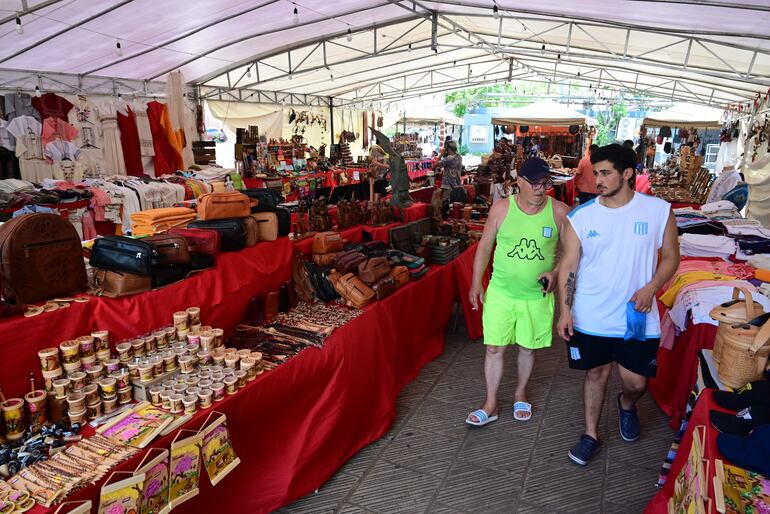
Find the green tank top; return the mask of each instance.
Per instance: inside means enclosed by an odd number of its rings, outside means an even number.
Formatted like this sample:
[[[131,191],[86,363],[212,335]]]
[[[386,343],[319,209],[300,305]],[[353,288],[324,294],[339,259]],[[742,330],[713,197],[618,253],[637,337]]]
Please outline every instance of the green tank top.
[[[533,215],[525,214],[518,206],[513,195],[509,199],[508,214],[497,232],[492,275],[489,286],[499,292],[518,299],[533,299],[542,298],[542,285],[536,280],[541,273],[551,271],[554,266],[559,233],[553,214],[552,198],[548,197],[545,207],[538,213]]]

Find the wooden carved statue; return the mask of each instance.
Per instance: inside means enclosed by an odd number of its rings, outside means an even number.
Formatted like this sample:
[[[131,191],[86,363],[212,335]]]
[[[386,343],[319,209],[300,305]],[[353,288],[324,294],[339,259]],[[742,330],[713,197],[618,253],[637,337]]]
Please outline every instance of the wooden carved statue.
[[[404,159],[392,146],[390,140],[384,135],[373,127],[371,128],[377,143],[389,156],[390,173],[392,190],[391,205],[395,207],[409,207],[413,202],[409,194],[409,180]]]

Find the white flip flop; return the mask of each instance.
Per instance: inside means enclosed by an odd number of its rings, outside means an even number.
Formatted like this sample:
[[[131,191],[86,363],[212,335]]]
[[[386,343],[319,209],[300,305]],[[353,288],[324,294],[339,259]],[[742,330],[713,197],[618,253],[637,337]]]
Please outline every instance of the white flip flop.
[[[529,421],[532,417],[532,404],[525,402],[515,402],[513,408],[513,416],[515,420],[520,421]],[[529,413],[529,417],[523,417],[519,414],[519,415],[516,414],[521,412]]]
[[[471,412],[466,419],[466,423],[473,426],[479,427],[484,426],[498,419],[498,415],[489,416],[483,409],[478,409],[478,410]],[[474,416],[480,421],[473,421],[470,416]]]

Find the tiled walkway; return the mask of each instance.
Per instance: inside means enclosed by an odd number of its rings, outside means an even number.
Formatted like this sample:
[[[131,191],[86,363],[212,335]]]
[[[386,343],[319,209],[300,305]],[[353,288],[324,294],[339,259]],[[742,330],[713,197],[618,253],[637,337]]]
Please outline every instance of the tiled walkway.
[[[528,392],[535,412],[530,422],[515,422],[510,414],[515,383],[515,350],[508,351],[501,393],[501,419],[481,429],[464,424],[465,415],[483,402],[483,344],[467,340],[461,330],[456,334],[448,333],[445,353],[425,367],[416,380],[405,387],[398,400],[398,417],[392,429],[379,440],[361,450],[316,492],[281,510],[287,513],[448,513],[640,513],[655,492],[659,469],[673,436],[666,419],[648,395],[638,404],[644,434],[636,443],[623,443],[617,432],[617,414],[613,402],[620,388],[615,370],[602,418],[603,451],[585,469],[570,463],[566,453],[582,431],[582,373],[568,370],[563,343],[556,340],[552,349],[540,351]]]

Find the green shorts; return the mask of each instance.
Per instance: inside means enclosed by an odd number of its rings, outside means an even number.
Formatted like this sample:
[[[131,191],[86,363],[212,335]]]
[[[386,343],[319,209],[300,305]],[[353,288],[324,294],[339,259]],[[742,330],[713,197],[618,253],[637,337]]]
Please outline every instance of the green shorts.
[[[482,315],[484,339],[484,344],[498,346],[517,344],[528,349],[537,349],[550,347],[552,343],[554,308],[554,294],[550,293],[546,297],[529,300],[514,299],[489,287],[486,293]]]

